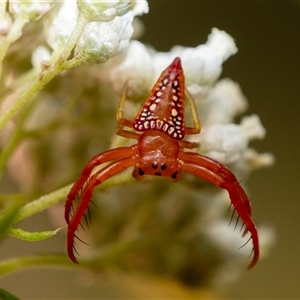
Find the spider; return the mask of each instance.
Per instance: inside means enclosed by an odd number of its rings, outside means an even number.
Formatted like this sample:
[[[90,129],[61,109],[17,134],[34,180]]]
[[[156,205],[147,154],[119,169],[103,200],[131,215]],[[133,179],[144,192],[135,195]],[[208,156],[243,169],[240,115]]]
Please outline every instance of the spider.
[[[136,139],[137,143],[131,146],[112,149],[108,150],[93,157],[85,167],[71,189],[67,197],[65,208],[65,218],[68,225],[67,242],[67,251],[70,258],[74,263],[78,263],[75,253],[74,239],[78,237],[74,234],[78,228],[91,200],[94,188],[106,180],[130,167],[134,167],[132,175],[136,180],[142,180],[146,175],[163,176],[172,181],[179,181],[182,171],[188,172],[217,186],[227,190],[234,209],[243,222],[244,229],[243,236],[249,231],[253,246],[253,258],[247,269],[251,269],[257,262],[259,257],[259,245],[257,229],[252,219],[251,204],[245,192],[232,172],[223,165],[212,159],[194,152],[184,150],[184,148],[191,149],[196,148],[199,144],[183,140],[186,135],[199,134],[201,127],[194,101],[185,88],[184,76],[180,58],[176,57],[173,61],[161,74],[134,120],[130,120],[123,117],[123,109],[126,96],[126,87],[122,95],[116,117],[118,123],[116,134],[128,138]],[[194,127],[187,127],[185,123],[184,106],[185,97],[189,102],[193,119]],[[111,162],[95,174],[91,174],[95,167],[107,162]],[[73,202],[81,194],[77,208],[73,211]]]

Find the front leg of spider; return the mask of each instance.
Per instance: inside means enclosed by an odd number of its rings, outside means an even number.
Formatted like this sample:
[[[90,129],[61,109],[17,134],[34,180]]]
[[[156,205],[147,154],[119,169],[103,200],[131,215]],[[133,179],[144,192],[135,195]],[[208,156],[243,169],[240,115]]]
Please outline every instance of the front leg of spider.
[[[210,182],[222,188],[227,190],[232,204],[235,210],[245,226],[244,235],[248,232],[250,232],[253,245],[253,258],[247,269],[251,269],[257,263],[259,256],[259,244],[257,230],[251,216],[252,215],[250,202],[245,192],[237,180],[233,173],[232,173],[223,165],[214,160],[199,154],[195,153],[181,152],[181,169],[194,175]]]
[[[74,240],[77,236],[75,234],[90,203],[93,191],[96,186],[127,168],[133,166],[133,177],[140,181],[147,175],[162,176],[172,181],[178,181],[181,177],[181,171],[185,171],[227,190],[234,208],[243,222],[245,229],[244,234],[249,232],[253,243],[253,259],[248,268],[252,268],[259,259],[259,246],[257,230],[251,216],[252,216],[250,202],[245,192],[238,182],[235,176],[223,165],[209,158],[193,152],[184,152],[184,148],[195,148],[197,144],[182,140],[186,134],[198,134],[201,128],[194,101],[185,89],[184,77],[180,59],[177,57],[161,74],[134,120],[129,120],[123,117],[123,107],[125,99],[125,92],[121,98],[120,105],[117,115],[118,126],[116,133],[121,136],[137,139],[137,144],[130,147],[122,147],[109,150],[92,158],[73,186],[67,198],[65,210],[65,218],[68,225],[68,233],[67,244],[68,254],[71,260],[76,263]],[[185,125],[185,94],[189,101],[194,123],[193,128]],[[101,165],[106,162],[111,163],[93,175],[91,175],[95,166]],[[80,194],[80,203],[74,211],[73,202]]]
[[[80,239],[76,236],[76,232],[80,224],[82,219],[85,215],[86,211],[91,200],[92,194],[95,187],[111,177],[119,173],[125,169],[136,164],[137,160],[137,150],[135,145],[131,147],[123,147],[109,150],[92,158],[82,172],[68,194],[65,206],[65,218],[68,225],[67,242],[67,251],[70,258],[74,263],[78,263],[78,262],[73,252],[77,252],[75,246],[75,238]],[[114,161],[93,175],[90,175],[95,167],[109,161]],[[80,196],[80,202],[76,209],[73,208],[73,202],[79,194]]]

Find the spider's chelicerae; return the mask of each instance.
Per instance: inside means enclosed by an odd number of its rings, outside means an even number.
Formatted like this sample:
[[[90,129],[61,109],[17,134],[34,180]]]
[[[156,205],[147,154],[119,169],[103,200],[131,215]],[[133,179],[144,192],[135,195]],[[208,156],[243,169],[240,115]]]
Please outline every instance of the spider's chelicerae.
[[[75,233],[89,205],[95,187],[111,177],[130,167],[134,167],[132,176],[138,180],[142,179],[147,175],[163,176],[173,181],[178,181],[181,177],[181,172],[185,171],[227,190],[235,210],[245,226],[244,235],[249,231],[253,245],[253,258],[247,269],[251,268],[257,263],[259,256],[259,244],[257,230],[251,216],[251,204],[245,192],[233,174],[223,165],[212,159],[194,152],[184,151],[184,148],[193,149],[198,144],[183,140],[185,135],[198,134],[201,128],[194,101],[185,89],[184,75],[181,65],[181,61],[178,57],[162,72],[141,109],[133,121],[123,117],[123,108],[126,97],[125,91],[122,96],[117,114],[118,127],[116,131],[118,135],[138,140],[136,145],[108,150],[95,156],[90,160],[69,192],[65,207],[65,218],[68,225],[67,247],[68,255],[73,262],[78,263],[74,253],[75,249],[74,245]],[[185,122],[184,112],[186,96],[190,104],[194,123],[194,127],[186,127]],[[112,162],[93,175],[91,173],[95,167],[110,161]],[[77,208],[73,211],[72,206],[73,202],[79,194],[81,199]],[[126,130],[127,126],[135,131]]]

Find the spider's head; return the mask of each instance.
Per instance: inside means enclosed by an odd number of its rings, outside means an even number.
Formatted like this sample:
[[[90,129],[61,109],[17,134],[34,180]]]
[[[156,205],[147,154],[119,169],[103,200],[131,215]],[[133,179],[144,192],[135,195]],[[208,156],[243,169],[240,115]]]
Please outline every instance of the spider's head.
[[[138,180],[142,179],[147,175],[163,176],[166,177],[172,181],[176,181],[180,179],[180,173],[178,161],[179,146],[177,141],[174,140],[161,133],[157,134],[157,133],[148,132],[143,134],[139,140],[139,147],[140,161],[135,167],[133,172],[133,176]]]

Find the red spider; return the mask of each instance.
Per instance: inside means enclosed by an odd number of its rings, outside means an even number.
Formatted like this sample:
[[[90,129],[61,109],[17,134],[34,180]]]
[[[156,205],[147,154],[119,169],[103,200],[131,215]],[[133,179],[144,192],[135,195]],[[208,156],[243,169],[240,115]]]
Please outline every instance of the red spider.
[[[184,75],[181,65],[181,61],[178,57],[162,72],[145,103],[133,121],[123,118],[123,108],[126,97],[124,90],[117,114],[118,126],[115,133],[124,137],[136,139],[138,143],[132,146],[118,148],[109,150],[95,156],[90,160],[69,192],[65,207],[65,218],[68,225],[67,244],[68,255],[74,263],[78,263],[74,253],[75,249],[74,242],[75,234],[88,207],[95,187],[111,177],[134,165],[133,176],[136,180],[141,180],[147,175],[165,176],[172,181],[178,181],[181,177],[181,172],[185,171],[227,190],[234,208],[245,227],[243,235],[249,232],[253,243],[253,258],[247,269],[251,268],[257,263],[259,256],[259,244],[257,230],[251,216],[251,205],[245,192],[235,177],[225,166],[214,160],[194,152],[185,152],[183,148],[194,149],[198,144],[182,140],[186,134],[199,134],[201,125],[196,110],[194,102],[185,89]],[[186,127],[184,113],[184,103],[185,95],[190,104],[194,122],[194,127]],[[93,175],[91,173],[95,167],[110,161],[112,162]],[[74,200],[81,192],[81,201],[74,212],[72,206]],[[124,126],[135,130],[136,131],[125,130]]]

